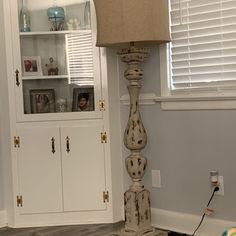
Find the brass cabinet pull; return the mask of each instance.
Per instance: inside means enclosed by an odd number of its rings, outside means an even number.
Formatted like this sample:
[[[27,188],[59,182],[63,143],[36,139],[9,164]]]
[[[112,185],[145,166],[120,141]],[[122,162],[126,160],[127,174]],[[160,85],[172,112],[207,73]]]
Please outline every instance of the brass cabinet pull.
[[[66,138],[66,150],[68,154],[70,151],[70,143],[69,142],[70,140],[68,136]]]
[[[55,150],[55,138],[53,136],[51,140],[52,151],[53,155],[56,151]]]
[[[19,88],[20,83],[19,80],[19,70],[17,68],[15,72],[16,76],[16,84]]]

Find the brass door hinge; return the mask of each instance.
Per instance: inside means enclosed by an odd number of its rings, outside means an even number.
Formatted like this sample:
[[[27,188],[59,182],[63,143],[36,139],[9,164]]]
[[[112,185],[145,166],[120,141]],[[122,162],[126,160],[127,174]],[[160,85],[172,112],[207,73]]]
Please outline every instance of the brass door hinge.
[[[109,192],[107,191],[105,192],[104,190],[103,195],[103,200],[104,204],[105,202],[109,202]]]
[[[20,145],[20,138],[21,137],[17,136],[18,137],[14,136],[14,147],[17,148],[18,147],[19,149]]]
[[[106,132],[101,132],[101,143],[107,143],[107,136]]]
[[[21,195],[19,196],[17,196],[17,207],[23,207],[23,199]]]
[[[100,111],[105,111],[105,100],[99,100],[99,107]]]

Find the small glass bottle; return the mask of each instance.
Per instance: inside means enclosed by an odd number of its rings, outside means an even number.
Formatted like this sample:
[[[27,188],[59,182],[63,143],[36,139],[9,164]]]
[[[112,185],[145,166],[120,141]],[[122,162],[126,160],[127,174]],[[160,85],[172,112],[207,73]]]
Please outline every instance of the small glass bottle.
[[[20,13],[20,31],[23,32],[29,32],[31,31],[30,26],[30,15],[29,11],[27,7],[27,3],[26,1],[28,0],[22,0],[22,7]]]
[[[90,5],[90,1],[87,0],[85,4],[84,13],[84,28],[86,29],[90,29],[91,27],[91,20]]]

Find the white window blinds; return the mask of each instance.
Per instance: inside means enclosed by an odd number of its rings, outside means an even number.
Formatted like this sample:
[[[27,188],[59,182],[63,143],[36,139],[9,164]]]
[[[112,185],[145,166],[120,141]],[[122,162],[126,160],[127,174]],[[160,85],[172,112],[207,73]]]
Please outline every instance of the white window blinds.
[[[171,4],[171,24],[172,40],[170,53],[171,65],[171,90],[181,90],[204,88],[210,89],[229,88],[236,85],[236,0],[170,0]]]
[[[94,75],[93,56],[93,52],[92,35],[91,31],[82,31],[78,33],[76,33],[66,34],[66,43],[67,61],[67,65],[68,75],[70,83],[74,83],[81,86],[86,85],[84,86],[94,85]]]

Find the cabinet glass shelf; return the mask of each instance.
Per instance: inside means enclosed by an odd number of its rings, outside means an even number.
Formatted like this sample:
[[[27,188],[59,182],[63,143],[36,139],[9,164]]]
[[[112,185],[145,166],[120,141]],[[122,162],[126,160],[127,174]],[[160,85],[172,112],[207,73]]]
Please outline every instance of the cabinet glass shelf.
[[[37,80],[52,79],[68,79],[68,75],[60,75],[48,76],[44,75],[46,76],[24,76],[23,75],[22,80]]]
[[[19,33],[21,37],[26,36],[34,36],[47,35],[51,36],[49,35],[60,35],[73,34],[77,34],[92,33],[92,31],[87,29],[86,30],[80,29],[82,30],[70,30],[54,31],[45,31],[29,32],[21,32]]]
[[[22,80],[48,80],[52,79],[50,80],[57,79],[67,79],[70,77],[67,75],[48,75],[50,76],[45,75],[43,76],[24,76],[23,75]],[[72,77],[72,80],[77,79],[79,80],[80,78],[82,81],[82,78],[87,78],[87,80],[91,80],[93,77],[88,76],[85,75],[83,76]],[[88,83],[91,84],[91,82]]]

